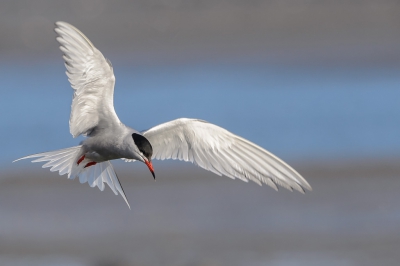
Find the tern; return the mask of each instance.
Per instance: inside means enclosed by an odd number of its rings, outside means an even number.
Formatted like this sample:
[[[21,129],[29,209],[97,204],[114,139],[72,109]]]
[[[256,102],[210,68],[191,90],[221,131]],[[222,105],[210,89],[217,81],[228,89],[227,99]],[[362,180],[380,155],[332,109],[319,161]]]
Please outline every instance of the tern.
[[[257,145],[218,126],[203,120],[195,119],[181,118],[161,124],[144,131],[138,131],[123,124],[119,119],[114,108],[113,99],[115,79],[111,62],[107,59],[103,55],[81,31],[66,22],[56,22],[55,31],[58,35],[57,40],[63,53],[67,75],[74,92],[69,123],[70,132],[74,138],[80,135],[87,136],[79,145],[64,149],[30,155],[16,160],[36,158],[31,162],[46,162],[42,167],[51,167],[50,171],[58,171],[60,175],[68,174],[68,180],[78,177],[81,183],[87,182],[92,187],[96,186],[103,192],[106,183],[117,196],[119,192],[130,209],[130,206],[123,189],[110,161],[117,159],[122,159],[128,162],[137,161],[144,162],[155,179],[152,159],[176,159],[191,162],[218,175],[223,175],[233,179],[237,178],[246,182],[250,180],[260,185],[266,184],[278,191],[278,185],[293,191],[294,189],[302,193],[313,189],[302,176],[290,166],[273,154]]]

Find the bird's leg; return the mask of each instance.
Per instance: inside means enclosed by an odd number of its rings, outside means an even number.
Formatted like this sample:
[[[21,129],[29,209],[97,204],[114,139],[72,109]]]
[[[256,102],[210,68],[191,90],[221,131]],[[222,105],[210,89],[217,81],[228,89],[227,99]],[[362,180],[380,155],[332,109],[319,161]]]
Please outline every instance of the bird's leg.
[[[95,165],[98,163],[96,162],[90,162],[86,164],[84,168],[86,168],[90,166]]]
[[[84,160],[85,156],[86,155],[82,155],[78,161],[77,160],[77,165],[78,165]]]

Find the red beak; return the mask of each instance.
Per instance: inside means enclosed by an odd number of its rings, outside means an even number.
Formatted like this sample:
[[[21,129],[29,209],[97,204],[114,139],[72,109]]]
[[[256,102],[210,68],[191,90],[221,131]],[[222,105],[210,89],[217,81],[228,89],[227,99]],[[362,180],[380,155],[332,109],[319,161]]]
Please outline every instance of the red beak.
[[[152,174],[155,180],[155,178],[154,169],[152,164],[151,161],[145,160],[145,163],[149,169]]]

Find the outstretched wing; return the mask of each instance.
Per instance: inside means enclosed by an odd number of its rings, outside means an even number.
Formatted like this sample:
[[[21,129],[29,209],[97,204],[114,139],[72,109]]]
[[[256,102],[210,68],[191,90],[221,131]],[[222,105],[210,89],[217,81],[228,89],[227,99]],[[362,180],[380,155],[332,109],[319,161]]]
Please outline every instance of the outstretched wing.
[[[152,158],[161,160],[168,159],[176,159],[193,162],[197,165],[218,175],[224,175],[234,179],[238,178],[244,181],[251,180],[259,184],[265,183],[277,190],[277,184],[290,190],[294,189],[304,193],[304,189],[313,190],[304,178],[291,167],[273,154],[251,142],[238,136],[233,134],[226,130],[213,124],[200,120],[181,118],[154,127],[141,133],[150,141],[153,148],[153,154]]]
[[[115,112],[113,104],[113,98],[115,79],[111,64],[83,33],[73,26],[65,22],[57,22],[55,30],[58,35],[57,40],[60,44],[60,49],[64,54],[65,65],[67,69],[66,73],[73,89],[74,93],[69,124],[71,134],[76,137],[82,134],[88,134],[94,128],[99,125],[103,127],[108,127],[120,122]]]

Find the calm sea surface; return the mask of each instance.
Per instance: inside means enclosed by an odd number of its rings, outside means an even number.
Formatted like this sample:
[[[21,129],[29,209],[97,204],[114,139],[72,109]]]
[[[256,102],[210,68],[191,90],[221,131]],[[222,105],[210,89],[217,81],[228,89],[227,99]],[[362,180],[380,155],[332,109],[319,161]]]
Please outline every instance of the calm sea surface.
[[[133,66],[114,62],[114,71],[116,76],[115,107],[120,119],[128,125],[140,130],[180,117],[199,118],[217,124],[262,146],[286,159],[333,158],[400,156],[400,77],[398,68],[321,68],[277,67],[266,65],[225,65]],[[13,159],[30,154],[77,145],[80,140],[71,138],[68,123],[72,94],[62,61],[23,64],[0,64],[1,91],[0,106],[0,145],[3,151],[0,155],[0,165],[7,168]]]

